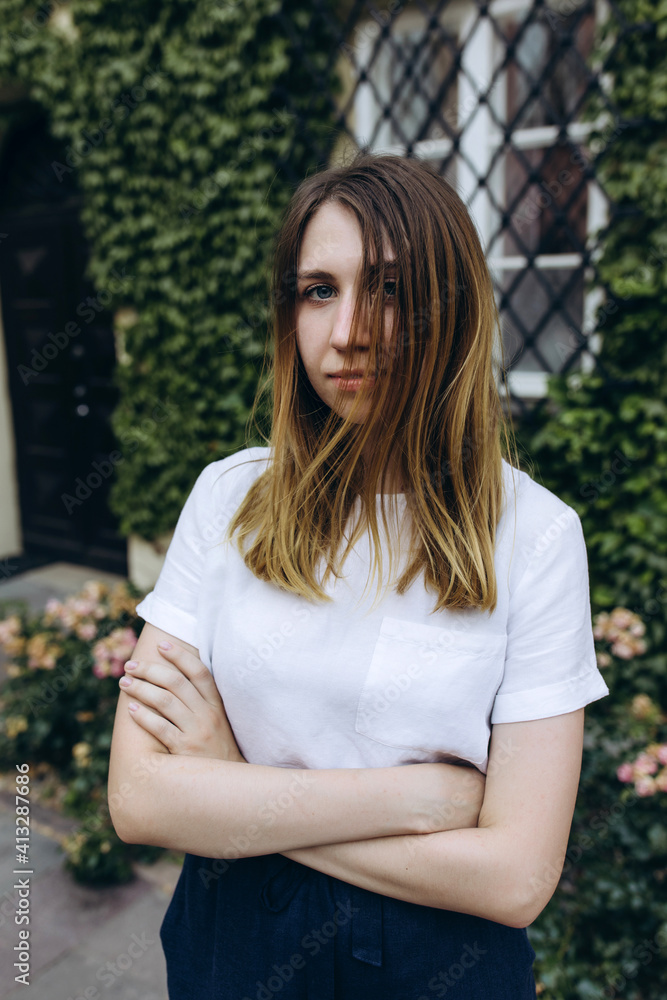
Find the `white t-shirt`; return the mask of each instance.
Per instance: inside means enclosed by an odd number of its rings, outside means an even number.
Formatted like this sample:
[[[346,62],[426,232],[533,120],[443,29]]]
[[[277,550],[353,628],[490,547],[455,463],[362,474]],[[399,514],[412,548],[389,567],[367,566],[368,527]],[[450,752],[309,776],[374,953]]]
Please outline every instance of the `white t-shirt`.
[[[370,553],[368,533],[343,563],[344,579],[329,578],[324,590],[335,599],[330,603],[312,602],[253,576],[233,544],[220,543],[229,520],[254,480],[270,462],[270,448],[256,447],[208,464],[201,472],[183,508],[155,588],[138,604],[138,614],[153,625],[195,646],[216,683],[241,752],[249,763],[302,768],[380,767],[423,762],[466,760],[486,773],[491,724],[541,719],[573,711],[610,693],[597,667],[592,631],[586,550],[580,520],[575,511],[525,474],[503,462],[507,502],[496,533],[497,608],[492,614],[472,609],[431,613],[436,599],[419,576],[402,597],[390,588],[374,611],[369,610],[376,596],[376,578],[371,578],[363,605],[358,604],[368,580]],[[399,511],[405,513],[405,496],[398,494]]]

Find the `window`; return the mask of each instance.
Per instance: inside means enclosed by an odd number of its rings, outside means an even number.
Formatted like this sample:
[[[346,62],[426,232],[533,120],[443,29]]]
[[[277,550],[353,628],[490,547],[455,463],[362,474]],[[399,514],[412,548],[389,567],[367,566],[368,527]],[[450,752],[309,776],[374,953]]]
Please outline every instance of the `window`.
[[[596,12],[594,0],[569,0],[568,6],[536,4],[529,0],[495,0],[483,9],[471,2],[445,4],[445,9],[428,17],[420,9],[404,7],[391,19],[387,12],[357,25],[352,53],[358,75],[350,124],[357,143],[379,152],[407,153],[429,159],[457,189],[470,208],[482,240],[497,291],[506,366],[513,395],[527,400],[545,394],[547,373],[593,366],[594,343],[581,334],[592,328],[598,296],[586,290],[595,257],[594,233],[606,223],[606,201],[594,178],[589,176],[586,140],[596,123],[580,120],[592,74],[587,62],[592,47]]]

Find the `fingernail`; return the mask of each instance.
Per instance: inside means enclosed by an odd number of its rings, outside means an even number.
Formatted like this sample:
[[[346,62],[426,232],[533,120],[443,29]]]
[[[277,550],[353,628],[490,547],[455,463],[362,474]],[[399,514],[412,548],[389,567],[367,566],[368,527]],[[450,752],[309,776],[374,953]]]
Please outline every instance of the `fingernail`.
[[[119,679],[119,684],[124,687],[128,687],[132,682],[132,678],[124,676]]]
[[[125,668],[130,670],[136,668],[138,665],[138,661],[130,660],[125,663]]]
[[[138,709],[138,705],[135,703],[130,702],[129,706],[129,710],[133,712],[134,712]]]
[[[158,643],[158,648],[163,649],[168,649],[172,648],[172,644],[169,642],[165,640]]]

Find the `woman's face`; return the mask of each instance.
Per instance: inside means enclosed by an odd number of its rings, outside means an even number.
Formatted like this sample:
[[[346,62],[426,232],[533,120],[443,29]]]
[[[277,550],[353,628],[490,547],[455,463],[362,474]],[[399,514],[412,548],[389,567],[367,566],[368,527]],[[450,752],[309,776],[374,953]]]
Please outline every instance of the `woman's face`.
[[[361,390],[356,380],[345,382],[334,376],[343,368],[357,291],[357,279],[361,269],[363,248],[360,228],[354,212],[334,201],[321,206],[309,221],[304,232],[298,258],[298,276],[296,309],[297,347],[311,385],[321,400],[341,417],[346,417],[356,396],[362,393],[365,397],[355,416],[356,422],[363,422],[368,413],[370,386]],[[357,337],[356,352],[351,365],[352,371],[366,371],[370,345],[367,308]],[[394,269],[387,268],[385,279],[385,333],[388,341],[391,335],[395,294]],[[384,251],[386,261],[392,258],[391,247],[385,242]]]

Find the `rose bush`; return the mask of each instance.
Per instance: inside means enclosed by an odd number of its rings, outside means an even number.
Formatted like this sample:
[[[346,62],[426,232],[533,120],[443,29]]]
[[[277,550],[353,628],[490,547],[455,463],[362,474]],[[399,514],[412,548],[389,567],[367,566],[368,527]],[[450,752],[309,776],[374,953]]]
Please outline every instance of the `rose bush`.
[[[667,718],[660,705],[644,691],[626,699],[627,675],[641,677],[643,668],[638,660],[647,652],[644,624],[639,616],[623,607],[596,615],[593,621],[598,663],[610,688],[610,696],[587,707],[582,774],[563,873],[546,872],[542,878],[558,885],[550,903],[528,931],[537,955],[538,994],[553,1000],[664,1000],[664,984],[667,980],[667,782]]]
[[[66,865],[81,882],[119,882],[132,878],[132,858],[150,859],[161,854],[160,849],[128,845],[119,840],[110,820],[107,802],[107,780],[110,745],[118,693],[117,679],[123,672],[123,664],[131,655],[144,622],[136,616],[136,605],[143,595],[127,581],[112,587],[92,579],[75,595],[62,602],[51,598],[41,614],[32,615],[22,603],[11,604],[11,612],[0,624],[0,646],[9,660],[0,703],[0,768],[13,772],[16,763],[30,763],[32,775],[48,772],[52,780],[46,787],[51,800],[77,821],[65,841]]]

